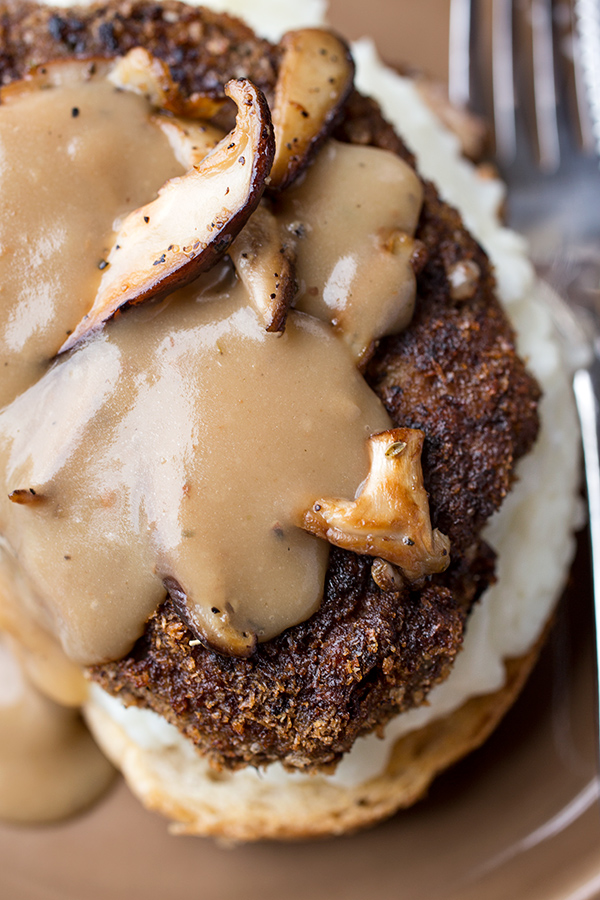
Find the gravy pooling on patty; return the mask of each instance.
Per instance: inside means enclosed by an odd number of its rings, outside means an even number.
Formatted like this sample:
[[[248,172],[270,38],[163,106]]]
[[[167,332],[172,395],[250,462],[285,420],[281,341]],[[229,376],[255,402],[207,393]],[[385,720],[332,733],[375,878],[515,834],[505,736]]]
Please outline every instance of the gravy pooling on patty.
[[[183,596],[187,618],[202,639],[225,652],[246,654],[256,640],[267,640],[311,615],[322,600],[328,545],[296,527],[302,511],[320,496],[353,497],[367,474],[366,437],[391,426],[387,414],[354,365],[376,338],[407,323],[414,303],[415,279],[409,260],[423,189],[409,165],[383,150],[330,144],[284,203],[282,221],[298,245],[301,304],[310,314],[292,311],[283,335],[266,333],[232,267],[226,262],[162,303],[120,316],[69,356],[50,362],[65,335],[89,307],[115,223],[134,205],[149,201],[166,176],[178,171],[147,101],[91,76],[85,83],[29,92],[0,109],[0,142],[11,182],[0,225],[7,236],[17,216],[23,238],[0,258],[5,297],[0,316],[2,360],[11,369],[23,347],[29,366],[5,384],[7,406],[0,416],[0,469],[4,486],[0,503],[0,532],[25,571],[38,620],[59,637],[70,658],[86,665],[122,657],[144,630],[144,624],[165,596],[164,583]],[[27,272],[26,288],[14,280],[14,271]],[[355,187],[350,198],[344,189],[350,179]]]

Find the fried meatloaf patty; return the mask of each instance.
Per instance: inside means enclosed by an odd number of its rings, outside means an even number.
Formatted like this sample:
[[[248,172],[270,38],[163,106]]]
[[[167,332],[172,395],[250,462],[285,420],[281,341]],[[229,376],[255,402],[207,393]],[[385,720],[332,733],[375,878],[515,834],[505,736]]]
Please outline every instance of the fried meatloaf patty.
[[[145,633],[125,659],[89,669],[90,677],[126,703],[154,709],[182,731],[212,763],[233,769],[278,760],[288,767],[307,770],[337,761],[359,736],[383,725],[393,716],[422,702],[433,685],[447,677],[460,647],[468,611],[494,577],[494,553],[479,537],[482,527],[510,490],[516,460],[528,451],[537,436],[539,388],[515,352],[513,331],[494,295],[494,280],[487,257],[463,226],[459,214],[439,199],[433,186],[425,182],[425,198],[416,236],[417,302],[413,322],[404,333],[381,341],[364,375],[385,405],[395,426],[424,430],[423,468],[433,524],[451,538],[452,566],[417,589],[380,587],[372,577],[372,559],[332,548],[323,604],[310,619],[257,648],[250,659],[230,658],[189,642],[195,638],[169,597],[148,622]],[[2,36],[0,74],[4,83],[22,75],[29,65],[64,56],[117,55],[140,43],[167,62],[183,90],[219,93],[228,78],[247,76],[271,97],[277,74],[279,51],[232,18],[177,3],[124,2],[65,12],[11,1],[0,5]],[[376,103],[353,92],[334,135],[339,140],[389,149],[413,165],[412,155],[383,118]],[[472,260],[481,274],[470,297],[457,298],[449,279],[454,266]]]

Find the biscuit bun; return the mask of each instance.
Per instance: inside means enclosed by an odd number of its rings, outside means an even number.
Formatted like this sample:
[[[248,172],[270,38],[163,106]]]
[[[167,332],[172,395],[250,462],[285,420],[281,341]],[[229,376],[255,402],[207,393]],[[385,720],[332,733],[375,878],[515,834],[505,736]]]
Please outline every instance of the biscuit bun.
[[[435,182],[443,198],[460,210],[465,224],[490,257],[495,268],[499,296],[518,334],[519,350],[542,387],[541,429],[533,451],[520,462],[513,491],[487,526],[483,537],[498,552],[497,581],[487,590],[467,620],[465,643],[449,677],[433,688],[426,703],[395,716],[385,727],[384,740],[373,733],[359,739],[339,765],[309,773],[291,773],[276,762],[263,768],[216,769],[178,730],[149,709],[127,707],[94,683],[84,714],[101,748],[119,768],[144,805],[171,818],[174,833],[220,836],[229,840],[294,839],[344,833],[366,826],[420,799],[435,776],[484,741],[514,701],[536,659],[573,556],[573,526],[577,518],[578,436],[568,376],[542,300],[546,287],[536,282],[521,240],[502,226],[497,216],[504,196],[501,185],[463,159],[456,137],[447,132],[422,99],[414,82],[383,67],[368,42],[354,47],[357,89],[379,101],[384,114],[415,153],[422,176]],[[269,38],[298,24],[293,3],[273,1],[272,18],[264,2],[259,8],[269,26],[264,31]],[[241,14],[243,4],[231,2],[232,13]],[[260,23],[253,12],[250,24],[261,33]]]
[[[434,777],[483,743],[515,700],[536,660],[543,640],[539,640],[527,654],[506,662],[506,683],[498,691],[468,700],[457,710],[395,740],[383,772],[361,783],[345,785],[317,775],[300,781],[290,777],[275,781],[215,771],[176,733],[170,735],[174,743],[168,745],[140,740],[136,722],[131,728],[131,718],[153,716],[144,710],[116,708],[118,702],[96,689],[86,708],[87,722],[101,748],[123,774],[131,789],[146,807],[162,814],[172,821],[170,831],[174,834],[214,836],[231,841],[252,841],[264,839],[293,840],[344,834],[369,826],[422,798]]]

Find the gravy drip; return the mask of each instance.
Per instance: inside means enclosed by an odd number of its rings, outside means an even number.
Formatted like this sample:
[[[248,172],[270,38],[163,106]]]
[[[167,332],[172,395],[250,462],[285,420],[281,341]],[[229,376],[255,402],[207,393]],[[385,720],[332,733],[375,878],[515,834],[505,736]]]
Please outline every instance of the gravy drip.
[[[361,361],[375,340],[403,330],[412,319],[417,284],[411,262],[414,245],[413,239],[422,204],[423,188],[414,170],[398,157],[384,150],[329,141],[305,176],[282,194],[279,213],[297,253],[297,273],[300,286],[296,307],[334,325],[349,345],[357,361]]]
[[[4,632],[11,640],[12,646],[25,676],[29,682],[46,696],[57,703],[65,706],[80,707],[87,701],[88,685],[80,666],[68,658],[56,636],[49,629],[50,620],[40,614],[39,598],[32,590],[30,581],[8,544],[0,537],[0,640]]]
[[[15,549],[37,594],[54,613],[54,622],[69,656],[85,663],[120,657],[127,651],[164,595],[163,579],[173,579],[186,595],[186,614],[195,630],[208,642],[227,652],[245,652],[244,632],[264,641],[313,613],[321,599],[329,546],[293,524],[321,493],[351,497],[367,473],[366,436],[389,427],[387,415],[354,366],[347,349],[326,324],[292,311],[284,335],[268,334],[234,273],[224,264],[216,284],[181,291],[159,310],[135,310],[55,368],[0,415],[0,463],[8,490],[0,500],[0,528]],[[26,506],[9,502],[7,493],[23,487],[33,487],[39,500]]]
[[[39,692],[24,677],[7,641],[4,637],[0,642],[0,818],[16,823],[42,823],[66,817],[91,804],[106,788],[114,776],[114,770],[95,744],[77,711],[59,705]]]
[[[391,426],[387,414],[356,369],[356,359],[378,334],[405,324],[414,300],[414,281],[407,254],[380,249],[393,231],[414,227],[420,200],[404,164],[385,152],[330,144],[283,205],[283,221],[291,228],[289,209],[305,238],[297,241],[303,310],[290,312],[284,335],[267,334],[228,260],[158,305],[135,308],[114,319],[84,345],[50,365],[48,361],[94,295],[99,276],[98,261],[110,244],[113,222],[135,205],[149,200],[172,170],[179,170],[158,127],[147,145],[149,109],[146,101],[103,84],[48,91],[13,105],[9,112],[24,137],[13,147],[5,135],[3,154],[26,154],[37,166],[37,135],[45,150],[35,179],[20,161],[10,174],[12,204],[0,213],[0,235],[8,236],[23,215],[23,228],[48,250],[38,259],[28,240],[14,238],[27,279],[27,293],[0,259],[4,299],[0,313],[0,362],[12,371],[24,359],[19,376],[11,376],[0,418],[0,533],[4,538],[3,572],[40,628],[57,635],[69,658],[84,665],[122,657],[143,632],[145,621],[164,598],[166,584],[199,639],[223,652],[240,655],[311,615],[321,602],[329,545],[297,527],[303,512],[320,496],[353,497],[368,472],[366,437]],[[37,206],[42,173],[55,172],[54,160],[64,164],[42,204]],[[344,295],[331,302],[333,282],[345,265],[353,270]],[[76,190],[70,174],[71,156],[76,157],[80,181]],[[133,127],[135,150],[121,154]],[[15,559],[24,585],[14,581]],[[63,193],[75,210],[63,210]],[[13,491],[28,502],[10,502]],[[34,139],[25,136],[33,118]],[[342,341],[327,319],[348,339]]]
[[[96,80],[26,93],[3,106],[0,121],[0,194],[2,201],[0,223],[0,408],[41,377],[68,334],[88,310],[101,278],[100,266],[108,253],[115,221],[154,197],[162,182],[183,172],[162,130],[151,122],[148,102],[132,93],[120,92],[105,80]]]

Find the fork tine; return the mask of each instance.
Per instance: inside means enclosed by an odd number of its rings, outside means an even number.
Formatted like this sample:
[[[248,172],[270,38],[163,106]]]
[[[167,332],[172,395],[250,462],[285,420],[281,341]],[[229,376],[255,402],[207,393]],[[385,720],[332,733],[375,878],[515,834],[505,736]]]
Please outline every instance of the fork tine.
[[[516,154],[516,134],[513,41],[513,13],[512,0],[493,0],[492,17],[492,80],[494,127],[496,154],[500,161],[506,165],[512,163]]]
[[[472,6],[471,0],[451,0],[450,9],[449,44],[449,62],[448,83],[449,97],[451,102],[458,107],[465,107],[469,105],[471,100],[471,86],[470,82],[471,60],[470,48],[471,40]]]
[[[594,141],[592,124],[581,57],[581,42],[577,33],[575,13],[575,0],[560,0],[555,7],[554,23],[555,27],[555,41],[559,79],[558,88],[566,103],[565,115],[570,131],[573,135],[573,145],[588,156],[594,153]]]
[[[531,30],[534,104],[535,108],[535,120],[540,168],[547,172],[554,172],[560,164],[560,150],[557,111],[557,98],[554,74],[555,70],[553,41],[552,0],[531,0]]]
[[[592,0],[576,0],[575,7],[576,30],[581,51],[582,67],[585,71],[585,76],[582,80],[586,82],[588,106],[592,123],[592,130],[598,154],[600,154],[600,11],[600,5]]]
[[[541,171],[548,174],[557,171],[564,155],[569,159],[577,145],[589,153],[595,143],[600,154],[600,101],[590,104],[587,81],[594,81],[592,96],[600,97],[600,0],[450,0],[449,97],[455,105],[469,107],[494,124],[495,157],[504,169],[518,161],[524,164],[527,154],[521,154],[528,140],[522,140],[529,131],[533,160]],[[576,21],[586,9],[586,27],[576,27]],[[588,60],[584,79],[582,59]],[[567,130],[573,134],[574,140],[567,140]]]
[[[586,83],[580,55],[580,38],[575,32],[573,23],[573,33],[572,37],[573,49],[573,76],[576,112],[582,150],[590,156],[595,150],[595,144]]]

